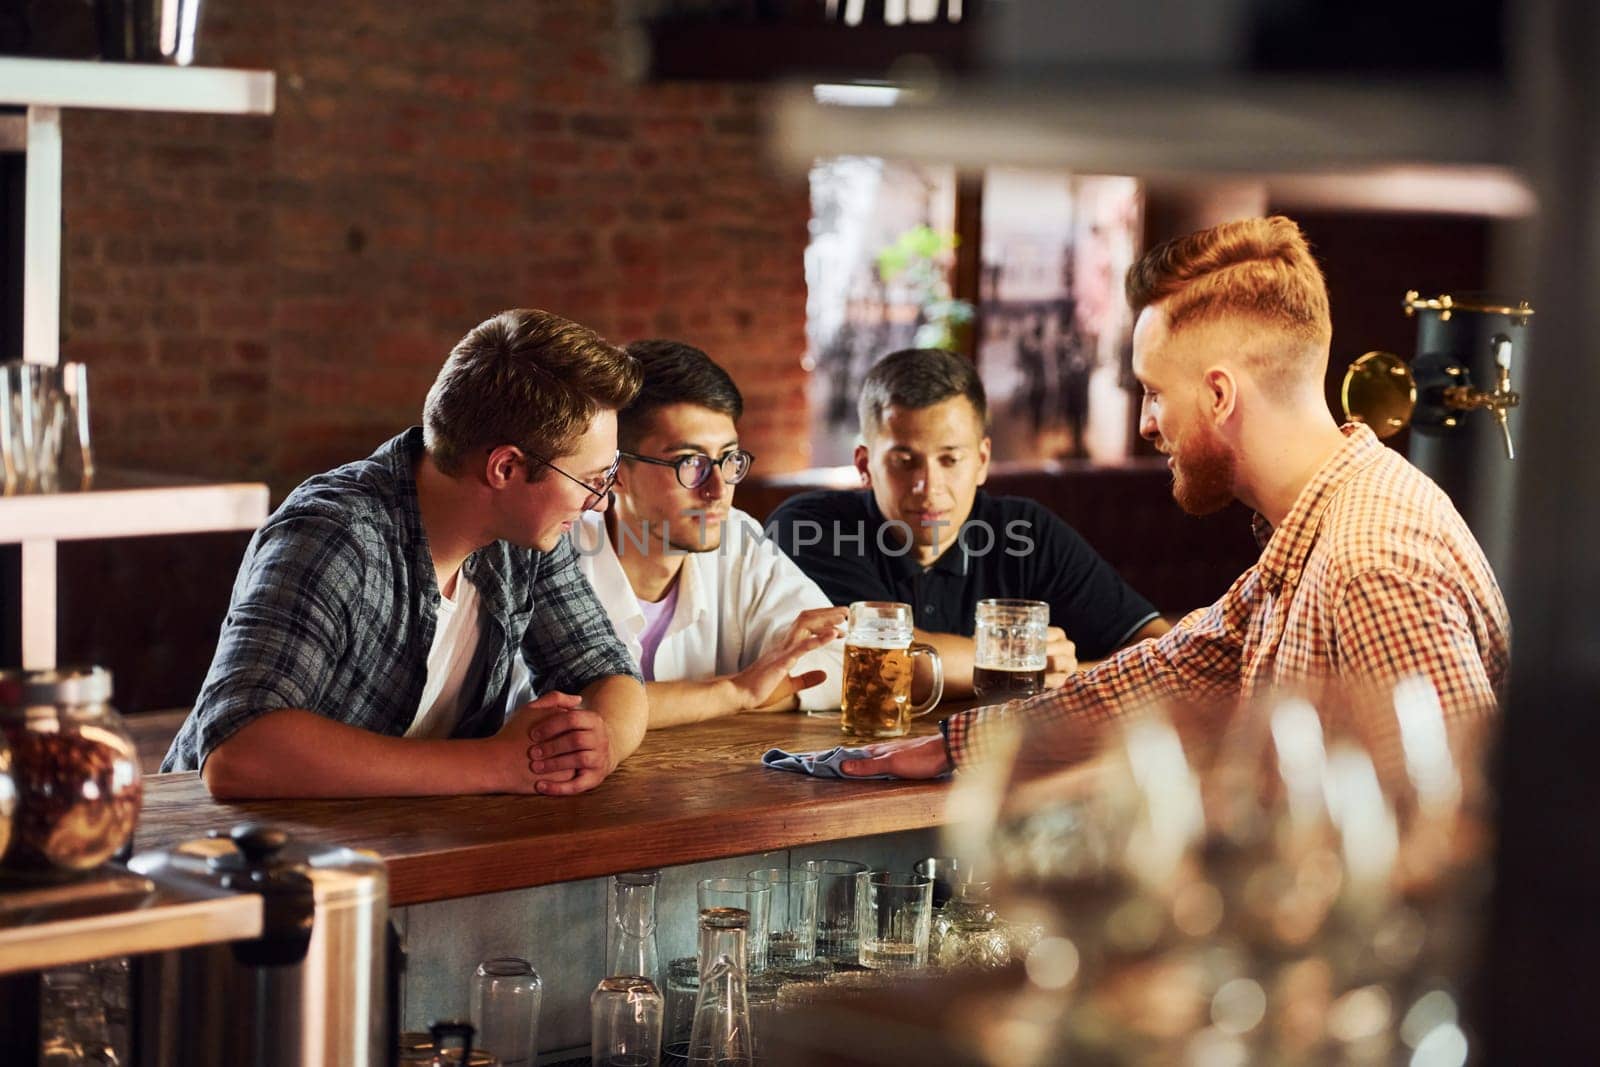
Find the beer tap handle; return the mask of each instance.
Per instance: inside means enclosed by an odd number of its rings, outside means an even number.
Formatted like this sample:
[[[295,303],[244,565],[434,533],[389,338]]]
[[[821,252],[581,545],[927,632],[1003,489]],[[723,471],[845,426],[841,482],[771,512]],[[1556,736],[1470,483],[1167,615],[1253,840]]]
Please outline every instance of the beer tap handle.
[[[1492,410],[1501,431],[1504,446],[1508,461],[1514,460],[1515,456],[1511,434],[1509,429],[1507,408],[1497,407]]]
[[[1510,338],[1503,334],[1496,334],[1490,339],[1494,349],[1494,356],[1498,371],[1490,409],[1499,425],[1508,461],[1515,459],[1514,447],[1509,427],[1509,409],[1520,404],[1520,396],[1510,388],[1510,372],[1513,350],[1513,344]]]
[[[1512,340],[1504,334],[1497,334],[1490,341],[1495,347],[1495,361],[1498,367],[1509,376],[1512,353]]]

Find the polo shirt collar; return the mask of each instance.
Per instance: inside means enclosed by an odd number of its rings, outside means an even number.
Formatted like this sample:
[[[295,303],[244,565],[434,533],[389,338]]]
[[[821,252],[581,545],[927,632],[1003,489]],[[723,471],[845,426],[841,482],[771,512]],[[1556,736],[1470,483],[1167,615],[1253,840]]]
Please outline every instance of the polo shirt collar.
[[[1313,476],[1297,497],[1290,511],[1275,530],[1259,513],[1254,516],[1253,525],[1258,540],[1266,540],[1258,567],[1268,580],[1281,586],[1292,586],[1297,582],[1316,539],[1324,513],[1338,493],[1362,470],[1380,458],[1386,449],[1369,427],[1363,424],[1349,423],[1339,427],[1346,440]]]
[[[970,554],[960,539],[960,527],[942,529],[940,533],[951,542],[933,564],[925,568],[918,561],[914,551],[897,554],[885,554],[897,578],[909,580],[933,571],[965,580],[972,571]],[[869,536],[876,538],[889,522],[878,507],[873,492],[869,489],[864,492],[872,528]],[[986,494],[979,490],[970,513],[963,522],[970,522],[978,518]]]

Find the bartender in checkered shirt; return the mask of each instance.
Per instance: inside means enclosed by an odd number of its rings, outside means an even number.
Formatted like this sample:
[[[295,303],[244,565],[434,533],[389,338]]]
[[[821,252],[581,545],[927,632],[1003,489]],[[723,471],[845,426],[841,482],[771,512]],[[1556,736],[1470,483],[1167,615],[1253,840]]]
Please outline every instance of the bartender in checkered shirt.
[[[1325,281],[1296,223],[1277,216],[1225,224],[1159,245],[1130,269],[1125,288],[1136,318],[1132,367],[1144,390],[1140,432],[1168,457],[1176,500],[1188,513],[1208,515],[1237,498],[1255,510],[1262,555],[1215,604],[1191,613],[1167,634],[1133,645],[1055,690],[1022,702],[958,713],[944,722],[941,736],[873,745],[870,757],[844,763],[845,773],[932,777],[982,758],[1000,721],[1018,718],[1054,757],[1069,759],[1093,752],[1108,722],[1151,703],[1176,702],[1215,709],[1219,728],[1232,708],[1258,694],[1292,690],[1312,697],[1389,691],[1402,678],[1422,676],[1435,687],[1448,720],[1460,725],[1492,716],[1507,682],[1510,616],[1482,550],[1445,493],[1361,424],[1337,425],[1323,399],[1332,330]],[[1394,741],[1368,731],[1367,742],[1380,749]]]

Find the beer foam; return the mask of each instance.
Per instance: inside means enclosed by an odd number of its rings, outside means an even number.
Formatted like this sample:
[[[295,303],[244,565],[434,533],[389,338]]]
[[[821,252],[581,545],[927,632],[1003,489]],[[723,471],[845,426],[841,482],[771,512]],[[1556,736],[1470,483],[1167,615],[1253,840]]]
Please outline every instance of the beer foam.
[[[886,633],[854,634],[848,635],[845,640],[846,645],[866,649],[893,650],[906,650],[911,643],[912,635],[908,630],[899,633],[891,632]]]
[[[1022,671],[1043,670],[1047,668],[1047,657],[1041,654],[1036,656],[1018,656],[988,655],[976,660],[974,666],[981,669],[1009,671]]]

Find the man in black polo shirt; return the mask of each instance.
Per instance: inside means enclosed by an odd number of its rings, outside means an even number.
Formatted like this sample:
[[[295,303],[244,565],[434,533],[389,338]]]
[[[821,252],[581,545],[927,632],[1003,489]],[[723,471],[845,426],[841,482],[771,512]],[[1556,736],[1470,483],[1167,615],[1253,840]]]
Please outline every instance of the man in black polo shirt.
[[[864,490],[811,492],[789,499],[775,511],[768,525],[779,544],[837,605],[859,600],[903,601],[914,606],[918,639],[937,647],[943,661],[946,691],[958,696],[971,693],[975,605],[984,598],[1013,597],[1047,601],[1052,609],[1047,686],[1060,686],[1081,658],[1095,661],[1134,641],[1165,632],[1169,628],[1150,603],[1130,588],[1072,528],[1040,504],[1023,498],[990,496],[978,490],[987,477],[991,447],[984,390],[971,361],[941,349],[910,349],[887,355],[867,374],[859,404],[862,441],[854,451]]]

